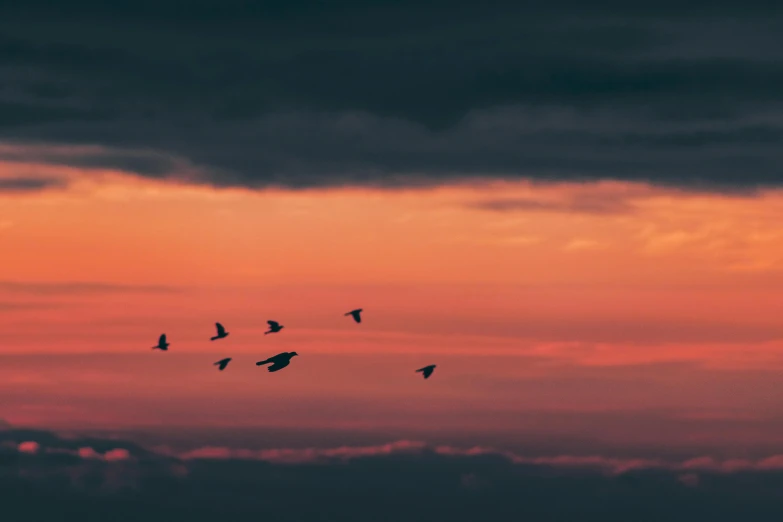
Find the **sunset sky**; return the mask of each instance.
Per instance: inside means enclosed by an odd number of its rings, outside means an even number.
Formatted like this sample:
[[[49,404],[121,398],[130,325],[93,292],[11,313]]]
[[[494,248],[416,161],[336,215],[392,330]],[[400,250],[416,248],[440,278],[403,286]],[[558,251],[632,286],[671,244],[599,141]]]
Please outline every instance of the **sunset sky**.
[[[62,189],[3,193],[2,353],[3,418],[20,425],[106,428],[157,425],[352,427],[528,433],[549,429],[594,437],[604,415],[657,416],[665,409],[666,436],[683,443],[690,437],[726,437],[713,431],[714,422],[735,423],[743,439],[779,440],[776,431],[758,430],[759,423],[778,423],[782,397],[775,393],[783,360],[779,315],[783,299],[783,195],[770,190],[752,197],[680,192],[642,184],[606,182],[536,186],[524,181],[470,184],[427,189],[388,190],[339,188],[301,191],[222,189],[143,180],[125,173],[52,168],[46,165],[5,161],[2,172],[53,171],[65,181]],[[284,350],[302,354],[287,371],[269,375],[251,363]],[[426,386],[412,370],[433,362],[440,368]],[[622,429],[629,442],[652,435],[643,423],[636,432],[632,423]],[[288,328],[276,336],[263,336],[267,319],[277,319]],[[226,324],[230,338],[210,343],[215,320]],[[165,331],[172,345],[168,354],[148,350]],[[366,310],[361,326],[341,314],[358,306]],[[236,359],[223,374],[210,363],[227,355]],[[530,415],[559,414],[530,426]]]
[[[532,10],[495,4],[376,2],[350,9],[292,1],[257,9],[241,1],[195,2],[187,12],[164,0],[110,8],[84,0],[69,6],[38,0],[0,8],[0,319],[0,425],[65,433],[97,433],[185,451],[211,446],[239,450],[347,447],[410,441],[464,448],[485,446],[537,457],[769,459],[783,453],[783,87],[783,15],[749,1],[742,10],[714,2],[693,13],[666,1],[632,8],[617,3],[589,12],[567,1]],[[252,363],[287,350],[300,354],[285,370],[271,374]],[[216,320],[226,325],[230,337],[210,343]],[[149,349],[165,331],[172,346],[166,353]],[[280,334],[264,335],[268,318],[287,326]],[[438,368],[426,382],[414,370],[430,363]],[[234,359],[223,373],[211,364],[224,356]],[[342,314],[363,307],[361,325]]]

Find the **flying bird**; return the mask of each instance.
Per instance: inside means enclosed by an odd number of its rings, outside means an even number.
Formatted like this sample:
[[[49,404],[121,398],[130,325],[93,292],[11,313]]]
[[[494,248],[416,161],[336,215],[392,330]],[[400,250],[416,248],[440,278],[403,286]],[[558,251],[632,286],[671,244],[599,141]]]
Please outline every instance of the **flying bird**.
[[[416,370],[416,372],[422,372],[425,380],[426,379],[430,377],[430,376],[433,372],[436,366],[436,365],[433,364]]]
[[[356,309],[343,315],[347,316],[351,315],[355,321],[357,323],[361,323],[361,315],[360,315],[363,310],[364,309]]]
[[[210,339],[212,341],[219,339],[226,338],[229,334],[229,333],[225,331],[225,329],[221,323],[215,323],[216,329],[218,334]]]
[[[165,351],[167,351],[169,344],[167,341],[166,333],[162,334],[161,334],[159,338],[158,345],[152,347],[153,350],[158,349]]]
[[[269,330],[264,334],[274,333],[279,332],[282,328],[283,330],[284,326],[279,324],[278,322],[270,320],[267,321],[267,322],[269,326]]]
[[[229,357],[230,358],[225,358],[221,360],[214,363],[214,365],[219,366],[219,370],[222,371],[226,368],[228,364],[232,359]]]
[[[257,366],[266,365],[264,364],[273,363],[268,368],[268,372],[274,372],[279,370],[289,365],[292,357],[299,355],[295,352],[283,352],[267,359],[256,363]]]

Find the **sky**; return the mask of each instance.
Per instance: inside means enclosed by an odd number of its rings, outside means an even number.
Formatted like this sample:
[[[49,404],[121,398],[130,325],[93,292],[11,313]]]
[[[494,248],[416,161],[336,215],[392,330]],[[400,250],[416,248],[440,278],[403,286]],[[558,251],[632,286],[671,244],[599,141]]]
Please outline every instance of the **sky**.
[[[232,498],[230,521],[264,510],[278,520],[419,520],[518,520],[521,515],[540,520],[688,520],[701,516],[780,520],[774,497],[783,476],[783,332],[783,93],[783,11],[762,3],[596,2],[555,1],[533,8],[494,2],[365,2],[362,6],[296,1],[255,3],[236,0],[113,4],[33,0],[17,5],[0,4],[0,338],[0,482],[19,493],[33,483],[76,518],[122,512],[133,517],[167,516],[187,508],[210,519],[209,502]],[[251,363],[288,350],[299,353],[289,367],[271,374]],[[271,506],[293,488],[322,502],[323,508]],[[103,503],[80,508],[79,497],[97,488]],[[426,506],[431,497],[454,500],[447,511]],[[225,325],[230,337],[211,342],[216,320]],[[161,332],[168,335],[169,352],[151,351]],[[348,508],[345,501],[364,487],[368,500]],[[268,319],[287,326],[280,334],[264,335]],[[426,382],[414,369],[431,364],[438,366]],[[223,373],[212,365],[224,356],[234,358]],[[21,518],[22,494],[6,512]],[[361,325],[342,314],[362,307]],[[175,491],[167,501],[155,495],[161,486]]]

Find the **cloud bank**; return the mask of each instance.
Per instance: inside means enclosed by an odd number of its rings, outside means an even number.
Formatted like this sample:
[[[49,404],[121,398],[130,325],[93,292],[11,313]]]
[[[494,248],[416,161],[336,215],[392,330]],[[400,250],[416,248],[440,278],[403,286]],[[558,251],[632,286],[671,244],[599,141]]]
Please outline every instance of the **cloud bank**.
[[[133,444],[117,440],[57,436],[49,432],[8,429],[0,432],[0,485],[4,490],[3,521],[110,518],[114,520],[246,520],[252,516],[273,520],[399,520],[428,521],[595,520],[684,521],[697,517],[717,521],[778,519],[783,512],[777,497],[783,482],[783,456],[752,461],[703,458],[669,463],[649,459],[555,456],[523,457],[487,448],[460,449],[407,441],[370,446],[294,449],[252,450],[209,447],[174,456],[162,451],[150,452]]]
[[[0,6],[0,71],[6,80],[0,92],[0,154],[6,161],[51,163],[87,169],[119,169],[150,178],[260,189],[268,187],[313,188],[348,186],[401,187],[493,179],[557,181],[625,180],[697,189],[746,192],[783,183],[783,52],[777,42],[783,28],[781,8],[753,0],[744,3],[602,2],[587,10],[582,2],[558,0],[539,7],[509,6],[507,2],[374,1],[353,6],[292,0],[286,3],[190,2],[187,11],[171,0],[114,5],[78,0],[64,8],[55,2],[37,0]]]
[[[717,459],[710,457],[701,457],[678,461],[644,458],[614,458],[597,455],[581,456],[564,455],[531,457],[487,447],[476,447],[464,449],[447,446],[432,446],[420,441],[401,440],[382,445],[329,448],[277,449],[252,450],[221,447],[204,447],[176,455],[183,460],[205,459],[256,460],[280,464],[326,463],[369,457],[377,457],[393,455],[420,455],[431,454],[454,457],[467,457],[490,456],[501,458],[513,464],[570,469],[585,468],[618,475],[637,470],[700,471],[704,472],[729,473],[744,471],[764,471],[768,470],[783,471],[783,455],[775,455],[759,459]]]

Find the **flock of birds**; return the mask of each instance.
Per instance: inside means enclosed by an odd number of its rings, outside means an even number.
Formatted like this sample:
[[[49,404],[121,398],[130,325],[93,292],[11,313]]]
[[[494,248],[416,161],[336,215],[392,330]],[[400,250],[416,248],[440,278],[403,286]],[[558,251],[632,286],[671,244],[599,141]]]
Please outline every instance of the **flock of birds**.
[[[257,367],[268,364],[268,372],[275,372],[289,365],[293,357],[299,355],[295,352],[283,352],[256,363]],[[219,322],[215,323],[216,329],[216,335],[210,338],[211,341],[222,339],[229,335],[224,326]],[[153,350],[157,350],[167,351],[170,345],[168,341],[165,333],[161,334],[157,345],[152,347]],[[285,326],[273,320],[268,320],[269,329],[263,335],[280,332]],[[436,366],[434,364],[415,370],[423,374],[424,379],[430,378]],[[346,316],[351,316],[357,324],[362,322],[361,314],[364,309],[356,309],[344,314]],[[228,357],[213,363],[221,371],[225,370],[232,358]]]

